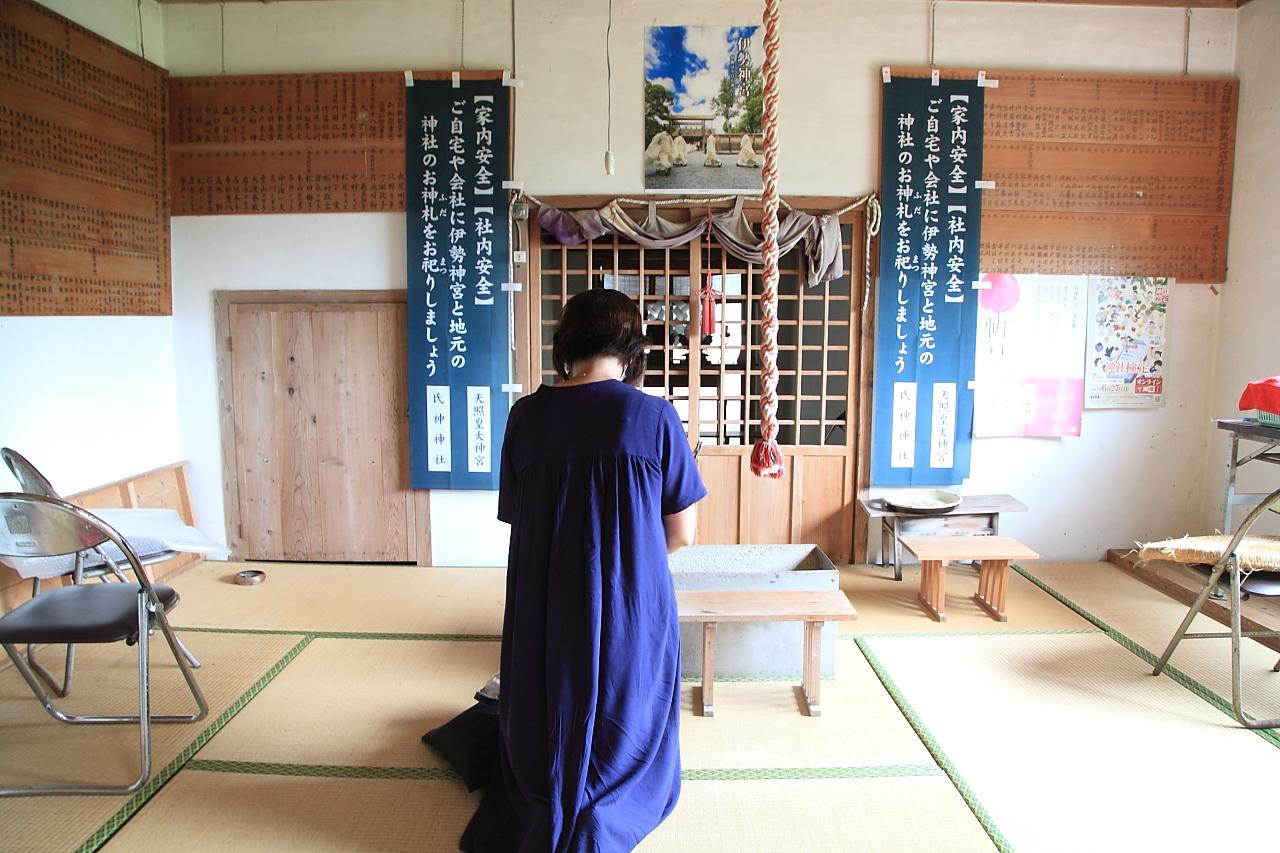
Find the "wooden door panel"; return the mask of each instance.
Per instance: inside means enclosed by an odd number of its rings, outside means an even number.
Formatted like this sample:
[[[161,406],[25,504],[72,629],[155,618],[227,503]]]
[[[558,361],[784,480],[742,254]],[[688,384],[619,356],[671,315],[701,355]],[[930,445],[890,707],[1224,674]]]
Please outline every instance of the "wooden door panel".
[[[283,551],[278,539],[280,524],[280,504],[277,499],[276,446],[274,367],[271,315],[267,312],[237,310],[242,306],[232,306],[231,331],[233,341],[232,378],[236,403],[234,409],[236,472],[240,486],[240,504],[241,532],[247,557],[279,558]]]
[[[699,544],[735,544],[739,542],[740,501],[741,457],[736,455],[703,455],[698,460],[700,472],[709,495],[698,505],[698,517],[696,540]]]
[[[409,487],[407,428],[405,422],[405,307],[403,302],[374,301],[333,304],[318,302],[250,302],[229,305],[230,354],[237,485],[242,558],[263,559],[371,562],[418,561],[420,499]]]

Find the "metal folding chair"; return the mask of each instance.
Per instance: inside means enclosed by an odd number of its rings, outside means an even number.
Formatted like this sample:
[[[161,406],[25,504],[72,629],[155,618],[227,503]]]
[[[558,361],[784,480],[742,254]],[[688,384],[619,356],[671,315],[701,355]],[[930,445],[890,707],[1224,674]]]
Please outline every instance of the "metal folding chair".
[[[1145,545],[1140,552],[1140,559],[1170,559],[1181,562],[1206,563],[1205,554],[1219,554],[1203,587],[1154,668],[1153,674],[1160,675],[1181,639],[1232,638],[1232,712],[1241,725],[1250,728],[1280,728],[1280,718],[1256,719],[1245,714],[1240,650],[1243,638],[1280,637],[1280,631],[1241,631],[1241,591],[1262,595],[1271,594],[1262,585],[1250,591],[1249,576],[1257,571],[1280,568],[1280,537],[1251,537],[1247,535],[1258,519],[1269,512],[1276,513],[1275,505],[1280,504],[1280,489],[1269,495],[1253,508],[1224,545],[1225,536],[1190,537]],[[1230,632],[1188,632],[1191,623],[1225,572],[1228,576],[1230,591]],[[1280,673],[1280,660],[1271,671]]]
[[[109,542],[119,548],[137,578],[137,582],[69,585],[42,593],[0,617],[0,643],[46,711],[57,720],[71,724],[108,724],[137,723],[139,730],[139,772],[132,782],[122,785],[61,784],[30,787],[2,787],[0,796],[56,794],[129,794],[141,789],[151,771],[150,725],[154,722],[196,722],[207,716],[208,706],[165,613],[179,602],[177,592],[163,584],[152,584],[131,547],[113,528],[83,509],[57,499],[32,494],[0,493],[0,557],[44,557],[68,555]],[[17,646],[25,644],[50,643],[123,643],[138,646],[138,715],[75,715],[59,710]],[[159,628],[199,709],[195,714],[152,715],[150,709],[148,633],[154,627]]]
[[[122,553],[108,544],[107,548],[102,545],[76,552],[64,573],[71,575],[73,583],[78,584],[88,579],[129,581],[124,572],[128,565]],[[0,447],[0,456],[15,477],[24,492],[61,500],[61,496],[46,477],[31,463],[16,450]],[[60,684],[52,673],[37,660],[34,646],[27,646],[25,653],[31,666],[57,697],[64,698],[69,694],[75,668],[75,645],[67,645],[63,677]],[[134,543],[136,554],[140,554],[139,565],[148,566],[172,559],[177,553],[154,543]],[[186,660],[195,668],[200,668],[200,661],[181,643]],[[34,577],[32,581],[32,597],[39,595],[42,589],[42,577]]]

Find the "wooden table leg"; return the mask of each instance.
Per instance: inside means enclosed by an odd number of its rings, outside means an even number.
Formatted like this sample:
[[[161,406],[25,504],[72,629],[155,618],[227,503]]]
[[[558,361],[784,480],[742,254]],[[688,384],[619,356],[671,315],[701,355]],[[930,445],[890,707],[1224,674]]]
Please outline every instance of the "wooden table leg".
[[[1005,611],[1009,565],[1009,560],[985,560],[981,562],[978,592],[973,598],[994,620],[1007,623],[1007,616]]]
[[[902,548],[900,536],[901,536],[900,521],[897,517],[892,519],[892,531],[894,558],[895,581],[902,581],[902,559],[901,554]]]
[[[702,674],[700,703],[702,716],[707,717],[714,717],[714,674],[716,627],[716,622],[704,622],[703,627]]]
[[[938,622],[946,622],[945,605],[945,562],[930,560],[921,562],[921,583],[918,598],[924,609]]]
[[[804,626],[804,658],[802,670],[802,688],[806,702],[809,716],[817,717],[821,715],[820,698],[821,679],[822,675],[821,656],[822,645],[821,634],[823,623],[816,621],[805,621]]]

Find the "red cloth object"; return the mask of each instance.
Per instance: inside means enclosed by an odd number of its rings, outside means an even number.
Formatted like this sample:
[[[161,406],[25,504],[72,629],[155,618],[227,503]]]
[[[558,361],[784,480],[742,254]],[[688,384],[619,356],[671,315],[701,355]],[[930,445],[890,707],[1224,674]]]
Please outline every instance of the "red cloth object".
[[[705,273],[705,280],[700,292],[701,335],[706,336],[712,335],[715,330],[715,320],[714,316],[715,300],[720,294],[713,289],[711,285],[712,276],[709,270]]]
[[[1263,380],[1248,383],[1239,401],[1239,409],[1244,410],[1256,409],[1273,414],[1280,414],[1280,376],[1274,376]]]

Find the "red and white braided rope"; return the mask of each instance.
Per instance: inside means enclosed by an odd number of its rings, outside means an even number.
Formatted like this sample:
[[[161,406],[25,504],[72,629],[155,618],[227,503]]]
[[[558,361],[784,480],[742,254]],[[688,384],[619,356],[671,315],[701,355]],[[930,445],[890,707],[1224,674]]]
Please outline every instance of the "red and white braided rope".
[[[780,0],[765,0],[764,23],[763,108],[763,248],[763,286],[760,302],[761,322],[760,326],[761,384],[760,400],[761,416],[761,438],[753,450],[751,466],[756,476],[781,477],[785,471],[778,446],[776,341],[777,331],[777,288],[779,280],[778,214],[779,206],[778,177],[778,88]]]

